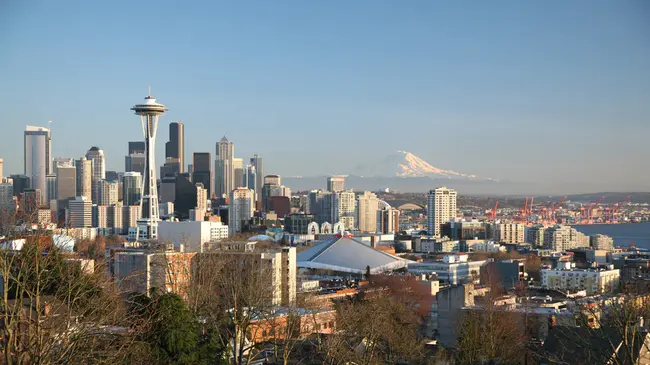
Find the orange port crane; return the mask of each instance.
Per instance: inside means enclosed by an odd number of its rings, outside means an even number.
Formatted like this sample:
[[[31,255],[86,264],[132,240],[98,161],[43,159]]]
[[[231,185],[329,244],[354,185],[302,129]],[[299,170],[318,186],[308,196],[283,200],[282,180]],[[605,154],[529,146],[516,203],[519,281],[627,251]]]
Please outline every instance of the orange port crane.
[[[615,220],[615,216],[618,211],[625,203],[629,202],[629,201],[631,197],[629,194],[624,200],[618,203],[611,209],[610,214],[608,218],[608,222],[618,222]]]
[[[596,203],[591,204],[587,210],[586,215],[587,222],[588,224],[592,223],[593,210],[601,204],[605,197],[606,196],[602,196]]]
[[[566,200],[568,197],[569,196],[564,196],[557,204],[553,204],[551,205],[551,209],[549,213],[549,219],[553,221],[553,222],[557,222],[556,215],[555,215],[557,210]]]
[[[497,200],[491,212],[490,216],[490,220],[492,221],[496,221],[496,217],[497,209],[499,201]]]

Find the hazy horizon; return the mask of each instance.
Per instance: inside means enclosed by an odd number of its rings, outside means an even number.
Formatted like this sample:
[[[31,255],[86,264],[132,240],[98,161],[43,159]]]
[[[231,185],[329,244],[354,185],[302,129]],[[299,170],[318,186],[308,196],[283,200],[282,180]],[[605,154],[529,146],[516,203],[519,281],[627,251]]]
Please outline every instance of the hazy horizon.
[[[255,152],[265,159],[265,172],[291,176],[318,176],[330,174],[355,174],[357,166],[374,164],[399,149],[411,152],[438,168],[515,182],[534,182],[552,185],[593,184],[613,190],[650,190],[649,145],[650,117],[650,3],[642,1],[501,2],[479,3],[414,1],[400,4],[389,1],[358,1],[347,3],[279,1],[250,4],[201,2],[186,4],[167,2],[56,3],[40,1],[0,3],[0,101],[0,158],[4,159],[5,175],[23,172],[23,133],[26,125],[46,126],[52,119],[53,157],[79,157],[94,145],[106,152],[107,170],[122,171],[128,142],[143,139],[139,119],[128,108],[143,100],[149,84],[154,96],[171,110],[161,119],[157,139],[157,163],[162,164],[169,122],[179,120],[185,122],[186,165],[194,152],[215,152],[215,144],[224,134],[235,143],[235,155],[247,161]]]

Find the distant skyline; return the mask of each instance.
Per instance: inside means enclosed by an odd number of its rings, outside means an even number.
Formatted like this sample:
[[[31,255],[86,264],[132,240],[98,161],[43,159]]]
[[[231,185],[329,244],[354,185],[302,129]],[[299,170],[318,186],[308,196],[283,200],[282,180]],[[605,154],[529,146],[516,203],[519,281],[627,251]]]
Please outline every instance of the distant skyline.
[[[333,174],[354,174],[357,167],[376,163],[398,150],[410,151],[438,168],[517,182],[544,181],[556,185],[598,181],[614,190],[650,190],[650,21],[649,1],[498,1],[493,2],[360,0],[348,2],[253,1],[248,3],[147,1],[137,2],[0,2],[0,158],[4,158],[4,175],[23,172],[23,137],[26,124],[45,127],[52,120],[52,157],[82,157],[91,146],[99,146],[106,154],[107,170],[123,171],[128,142],[142,140],[141,120],[128,109],[143,100],[150,84],[152,95],[169,108],[157,131],[157,166],[163,164],[169,122],[180,120],[185,124],[185,164],[189,163],[193,152],[215,152],[215,145],[225,134],[235,145],[235,155],[247,161],[255,152],[264,158],[266,174],[311,176]]]

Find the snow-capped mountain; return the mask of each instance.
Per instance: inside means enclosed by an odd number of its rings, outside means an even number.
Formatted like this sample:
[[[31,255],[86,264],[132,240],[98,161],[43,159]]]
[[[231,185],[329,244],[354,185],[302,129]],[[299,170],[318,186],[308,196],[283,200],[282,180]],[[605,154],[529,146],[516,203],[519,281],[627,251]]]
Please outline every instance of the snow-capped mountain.
[[[459,179],[482,180],[495,180],[488,178],[483,178],[470,174],[465,174],[449,170],[440,169],[433,166],[421,158],[407,151],[397,151],[397,153],[387,156],[384,161],[383,176],[389,175],[406,178],[419,177],[428,177],[438,179]]]

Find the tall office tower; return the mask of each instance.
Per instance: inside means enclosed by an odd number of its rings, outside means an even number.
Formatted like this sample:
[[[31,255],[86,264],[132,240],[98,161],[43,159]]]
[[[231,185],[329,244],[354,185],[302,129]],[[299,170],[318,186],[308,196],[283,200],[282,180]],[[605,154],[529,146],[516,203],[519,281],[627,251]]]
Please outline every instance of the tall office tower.
[[[256,181],[255,185],[256,189],[260,189],[263,187],[264,169],[263,158],[255,154],[250,159],[250,165],[255,166],[256,177]],[[257,195],[257,199],[260,200],[261,198],[261,193],[259,190],[255,190]]]
[[[68,200],[77,196],[76,191],[76,179],[77,171],[75,166],[68,166],[66,167],[57,167],[56,183],[57,215],[67,207]]]
[[[442,225],[447,222],[456,217],[457,192],[455,190],[444,187],[439,187],[433,190],[430,190],[427,196],[427,209],[428,227],[427,234],[434,236],[440,236],[442,229]]]
[[[10,175],[11,180],[12,178],[13,184],[13,192],[14,196],[19,197],[24,191],[25,190],[30,188],[31,186],[31,178],[25,175]]]
[[[50,201],[53,200],[57,200],[57,175],[53,174],[50,174],[46,176],[46,195]],[[45,203],[49,203],[49,200],[48,202]]]
[[[122,200],[124,205],[135,205],[139,204],[142,188],[142,175],[137,172],[125,172],[122,178]]]
[[[160,169],[164,169],[166,174],[175,174],[182,173],[184,168],[184,124],[180,121],[169,123],[169,140],[165,145],[165,165]]]
[[[233,158],[233,188],[244,187],[243,182],[244,184],[244,176],[243,159],[239,158]]]
[[[45,194],[40,197],[44,200],[40,204],[45,204],[48,200],[46,196],[47,189],[46,182],[46,176],[52,174],[51,153],[51,138],[50,129],[41,127],[27,126],[24,135],[24,167],[25,175],[29,177],[31,182],[31,188],[38,189]]]
[[[0,181],[3,177],[3,160],[4,159],[0,158]]]
[[[327,190],[330,192],[336,192],[345,190],[345,176],[341,175],[337,175],[333,176],[327,177]]]
[[[14,203],[13,196],[13,184],[10,179],[0,179],[0,222],[2,222],[3,216],[5,214],[9,211],[13,210]]]
[[[21,200],[22,210],[28,215],[35,213],[41,205],[42,197],[42,192],[38,189],[26,189],[21,195]]]
[[[168,109],[164,105],[157,103],[155,98],[149,95],[145,99],[144,104],[138,104],[131,108],[141,119],[145,140],[145,151],[146,155],[145,164],[145,170],[142,195],[140,205],[142,209],[141,213],[141,217],[138,221],[137,239],[144,240],[156,239],[158,234],[157,230],[159,218],[159,206],[157,194],[157,184],[155,164],[155,139],[159,117],[165,113]]]
[[[91,176],[92,180],[91,184],[92,196],[92,202],[96,203],[99,199],[99,186],[100,182],[106,178],[105,158],[103,150],[102,150],[95,146],[92,146],[88,151],[85,157],[92,162],[92,174]]]
[[[309,209],[308,213],[313,214],[316,220],[320,225],[327,222],[334,224],[332,215],[333,209],[332,210],[333,200],[332,193],[326,191],[318,190],[314,190],[309,193],[308,201]]]
[[[234,188],[234,168],[233,164],[234,154],[234,144],[231,142],[224,136],[216,145],[215,176],[215,193],[218,197],[227,196]]]
[[[144,175],[146,156],[144,153],[133,153],[125,157],[125,172],[137,172]]]
[[[134,154],[139,153],[144,154],[146,149],[145,142],[143,141],[131,141],[129,142],[128,143],[128,154]]]
[[[373,193],[366,191],[358,197],[357,205],[358,225],[358,229],[362,232],[366,232],[375,233],[377,226],[377,212],[379,209],[379,202],[376,195]]]
[[[242,231],[252,217],[254,209],[253,194],[251,190],[244,188],[239,188],[234,190],[230,193],[229,212],[229,234],[231,234]]]
[[[75,163],[76,173],[76,196],[84,196],[91,200],[92,196],[92,161],[87,159],[84,155],[78,161],[77,159]]]
[[[119,192],[119,186],[117,181],[102,180],[99,184],[99,199],[96,204],[100,205],[107,206],[115,204],[118,202]]]
[[[73,167],[75,166],[75,162],[73,158],[57,157],[56,156],[53,160],[53,174],[56,174],[56,169],[59,167]]]
[[[399,231],[399,222],[400,212],[398,209],[390,207],[385,207],[377,212],[377,232],[384,234],[397,234]]]
[[[87,228],[92,227],[92,219],[93,215],[92,202],[84,196],[78,196],[68,202],[68,208],[66,211],[66,223],[67,227],[72,228]]]
[[[255,166],[251,165],[247,165],[245,175],[244,177],[245,181],[244,187],[246,187],[254,192],[254,198],[256,201],[259,200],[259,194],[261,193],[259,188],[257,184],[257,175]]]
[[[277,185],[281,185],[281,177],[278,175],[266,175],[268,176],[264,176],[262,186],[265,184]]]
[[[193,162],[192,183],[196,184],[201,183],[207,191],[209,199],[211,197],[212,175],[210,167],[211,163],[211,154],[208,152],[195,152],[193,155]]]
[[[332,193],[332,223],[342,222],[346,230],[355,230],[356,202],[355,193],[351,190],[347,191],[336,191]]]

